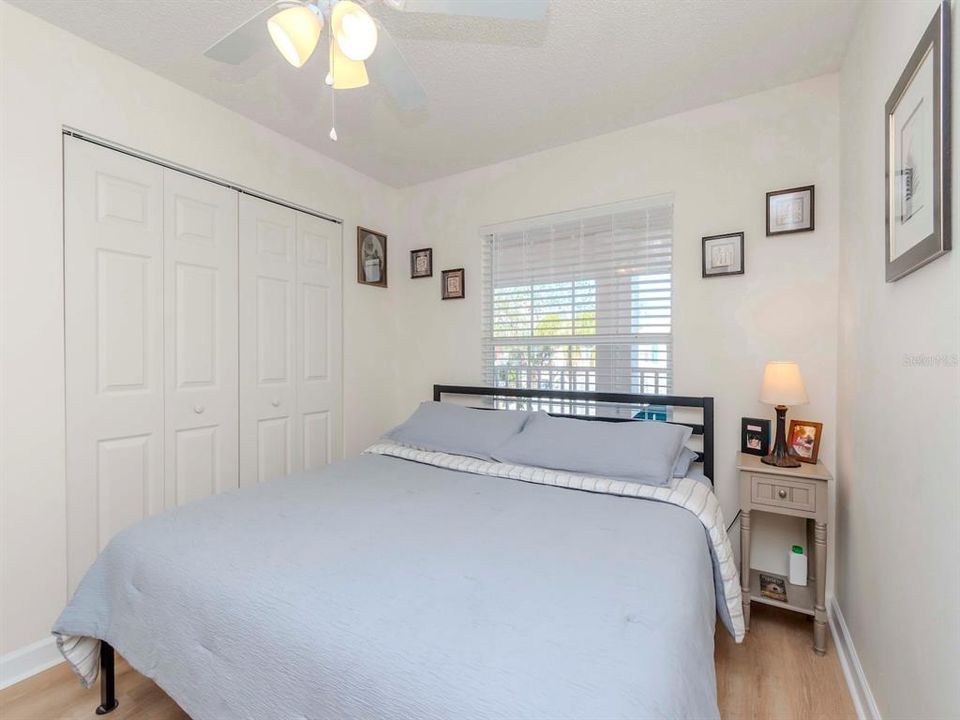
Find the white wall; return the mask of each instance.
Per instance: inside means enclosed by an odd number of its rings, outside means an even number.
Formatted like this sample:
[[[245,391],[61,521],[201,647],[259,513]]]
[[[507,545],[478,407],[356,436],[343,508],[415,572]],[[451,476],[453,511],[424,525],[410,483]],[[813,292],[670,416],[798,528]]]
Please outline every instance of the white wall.
[[[676,394],[716,396],[717,489],[727,518],[732,519],[739,506],[735,468],[741,416],[772,417],[772,409],[757,401],[763,365],[773,358],[799,361],[812,403],[790,415],[824,422],[821,456],[832,470],[834,457],[838,235],[838,79],[833,75],[757,94],[402,190],[406,249],[434,247],[434,279],[403,282],[398,288],[397,311],[403,319],[404,353],[400,357],[399,414],[409,413],[421,399],[429,398],[432,382],[480,383],[480,226],[666,192],[675,193],[674,274],[674,345]],[[765,192],[807,184],[816,184],[816,232],[765,238]],[[701,236],[742,230],[746,232],[745,276],[701,279]],[[465,266],[467,299],[440,302],[439,270]],[[754,557],[758,566],[784,572],[789,535],[781,534],[771,555],[759,544]]]
[[[960,568],[960,249],[960,164],[953,155],[953,252],[891,285],[884,282],[884,104],[937,6],[936,0],[916,2],[871,2],[864,6],[841,73],[842,152],[841,173],[843,219],[840,259],[840,341],[838,418],[839,524],[836,597],[883,718],[960,718]],[[911,364],[910,356],[928,356],[932,364]],[[960,142],[959,122],[952,127],[954,147]],[[953,84],[954,110],[959,99],[956,79]]]
[[[61,126],[68,125],[344,219],[345,445],[348,455],[356,452],[394,422],[393,369],[385,361],[393,346],[393,325],[374,322],[390,313],[389,292],[355,283],[355,227],[359,223],[392,233],[396,210],[395,191],[0,1],[0,366],[0,656],[46,637],[66,598],[64,423],[62,201]],[[391,266],[402,268],[400,248],[391,248]]]

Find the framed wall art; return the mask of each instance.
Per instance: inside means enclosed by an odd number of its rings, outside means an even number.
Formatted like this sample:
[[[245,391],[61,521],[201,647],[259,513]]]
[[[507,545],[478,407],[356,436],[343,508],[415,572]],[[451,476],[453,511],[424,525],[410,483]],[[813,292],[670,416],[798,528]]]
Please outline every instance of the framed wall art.
[[[387,235],[359,226],[357,230],[357,245],[358,283],[387,288]]]
[[[461,299],[465,298],[465,272],[463,268],[442,271],[442,300],[455,299]]]
[[[410,255],[411,275],[411,279],[433,277],[432,264],[432,248],[423,248],[411,251]]]
[[[951,247],[950,138],[950,4],[942,2],[901,75],[885,106],[886,236],[885,278],[888,283],[898,280],[949,251]]]
[[[702,278],[744,274],[744,232],[738,232],[712,236],[702,237]]]
[[[814,231],[815,227],[815,186],[811,185],[769,192],[766,195],[766,236],[772,236],[793,233]]]

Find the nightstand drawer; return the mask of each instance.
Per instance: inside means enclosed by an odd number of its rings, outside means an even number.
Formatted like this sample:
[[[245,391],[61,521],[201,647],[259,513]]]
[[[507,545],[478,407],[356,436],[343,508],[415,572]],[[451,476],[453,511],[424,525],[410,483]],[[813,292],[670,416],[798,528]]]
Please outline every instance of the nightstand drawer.
[[[816,483],[765,475],[751,475],[751,500],[754,505],[765,505],[812,513],[816,512]]]

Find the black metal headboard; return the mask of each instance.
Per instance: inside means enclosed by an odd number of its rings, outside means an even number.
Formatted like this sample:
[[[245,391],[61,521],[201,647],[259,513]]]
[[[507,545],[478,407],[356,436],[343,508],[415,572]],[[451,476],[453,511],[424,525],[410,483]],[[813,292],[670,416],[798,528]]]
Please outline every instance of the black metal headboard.
[[[546,403],[556,401],[594,405],[612,405],[624,407],[632,406],[665,408],[702,408],[702,424],[665,420],[671,423],[690,427],[694,435],[701,435],[703,439],[703,451],[698,451],[698,460],[703,463],[703,474],[713,482],[714,476],[714,397],[703,397],[576,391],[570,391],[443,385],[434,385],[433,394],[434,401],[441,401],[442,395],[477,396],[498,399],[523,399],[536,403]],[[551,415],[603,422],[636,422],[649,420],[630,417],[609,417],[571,413],[551,413]]]

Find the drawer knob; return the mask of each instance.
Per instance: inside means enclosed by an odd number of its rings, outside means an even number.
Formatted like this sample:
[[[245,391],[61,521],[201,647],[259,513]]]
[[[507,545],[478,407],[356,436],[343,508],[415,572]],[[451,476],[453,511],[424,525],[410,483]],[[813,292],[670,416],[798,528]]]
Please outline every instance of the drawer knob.
[[[778,493],[779,498],[784,499],[787,497],[787,491],[784,489],[780,489],[779,488]]]
[[[193,409],[196,414],[201,414],[205,411],[205,407],[203,405],[197,404],[195,404]]]
[[[274,407],[279,407],[281,403],[280,404],[280,399],[276,397],[272,399],[271,404]]]

